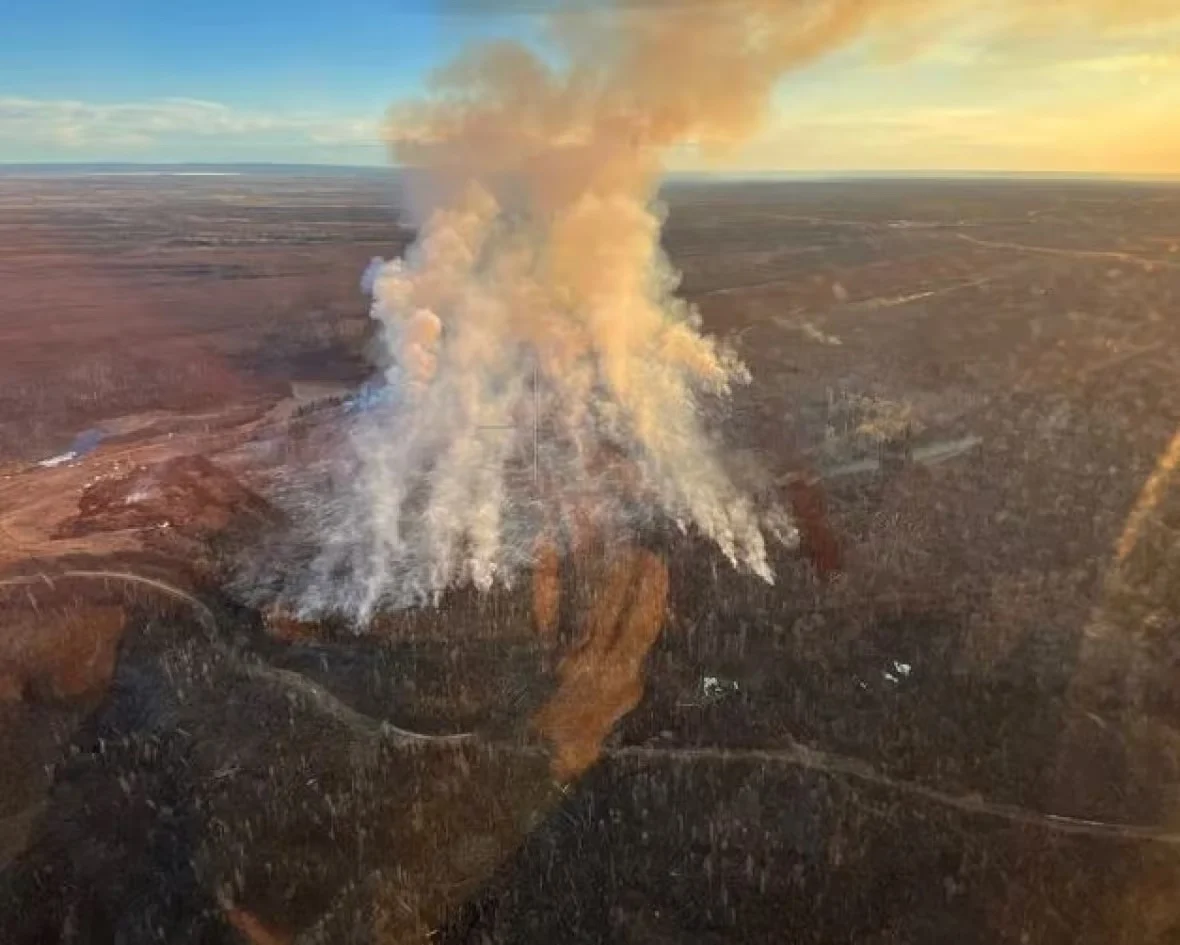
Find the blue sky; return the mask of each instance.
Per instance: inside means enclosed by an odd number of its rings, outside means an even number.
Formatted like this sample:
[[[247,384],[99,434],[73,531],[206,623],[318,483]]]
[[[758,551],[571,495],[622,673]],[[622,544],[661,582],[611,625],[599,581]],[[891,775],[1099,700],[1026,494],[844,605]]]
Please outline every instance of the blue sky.
[[[414,91],[429,71],[478,37],[515,31],[511,21],[441,14],[437,0],[260,0],[205,0],[196,4],[170,4],[140,0],[71,0],[49,3],[14,0],[0,22],[0,161],[77,160],[244,160],[360,162],[384,161],[374,127],[391,101]]]
[[[140,0],[8,0],[0,19],[0,162],[75,161],[177,161],[384,164],[379,128],[389,103],[421,90],[423,78],[470,42],[491,36],[531,37],[535,24],[526,17],[456,15],[443,7],[477,9],[490,0],[215,0],[185,6]],[[937,169],[1180,172],[1180,16],[1176,22],[1092,37],[1089,43],[1056,39],[999,48],[983,43],[967,19],[916,52],[896,56],[864,46],[849,48],[782,82],[770,124],[724,170]],[[693,154],[673,155],[674,169],[699,169]]]
[[[111,3],[91,0],[39,3],[15,1],[0,30],[0,82],[8,94],[38,97],[84,98],[107,102],[138,99],[145,95],[223,100],[254,107],[283,106],[302,99],[311,107],[369,106],[414,82],[448,39],[429,0],[417,0],[403,5],[355,0],[301,2],[206,0],[196,4],[167,4],[135,0]]]

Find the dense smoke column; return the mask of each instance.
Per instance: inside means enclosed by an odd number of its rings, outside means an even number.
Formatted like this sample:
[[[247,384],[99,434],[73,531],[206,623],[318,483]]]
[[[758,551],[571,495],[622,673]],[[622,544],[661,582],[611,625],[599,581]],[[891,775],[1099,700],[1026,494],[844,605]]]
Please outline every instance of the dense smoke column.
[[[648,0],[559,4],[549,16],[547,57],[511,41],[478,46],[435,75],[428,98],[394,107],[389,124],[390,146],[406,177],[420,235],[404,259],[376,263],[364,277],[382,333],[389,397],[359,420],[353,439],[357,466],[333,510],[326,545],[301,596],[302,610],[347,609],[363,622],[379,607],[433,599],[449,585],[507,580],[528,561],[539,532],[570,515],[591,513],[607,521],[668,520],[706,536],[735,564],[771,580],[765,545],[768,519],[731,483],[701,418],[704,401],[722,399],[749,376],[734,354],[701,332],[698,314],[675,295],[677,277],[659,245],[662,216],[655,197],[665,155],[679,146],[717,155],[759,130],[779,77],[861,37],[895,33],[918,36],[964,10],[982,14],[995,32],[1139,21],[1174,15],[1151,0],[1126,4],[1095,0],[1055,0],[1032,11],[1013,0]],[[519,457],[536,448],[543,483],[521,474]]]
[[[675,281],[658,245],[660,218],[644,200],[586,199],[548,222],[508,213],[489,189],[473,182],[428,218],[406,259],[375,263],[366,277],[388,360],[388,396],[359,417],[353,438],[358,464],[353,490],[304,604],[351,610],[364,621],[376,607],[431,599],[449,585],[470,582],[485,588],[527,564],[539,533],[568,515],[587,514],[626,526],[661,516],[708,534],[731,559],[770,577],[757,516],[750,502],[731,486],[697,415],[701,398],[724,394],[747,375],[737,360],[697,332],[695,314],[672,296]],[[586,232],[607,229],[618,235],[600,237]]]

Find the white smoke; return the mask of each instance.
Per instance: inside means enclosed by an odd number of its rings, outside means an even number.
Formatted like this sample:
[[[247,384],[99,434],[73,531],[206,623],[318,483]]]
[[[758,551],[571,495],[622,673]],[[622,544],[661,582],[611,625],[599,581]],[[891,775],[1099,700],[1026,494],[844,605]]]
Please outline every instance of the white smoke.
[[[731,484],[698,415],[701,399],[722,397],[749,376],[734,356],[700,333],[698,314],[672,294],[677,283],[658,243],[660,216],[642,201],[603,201],[591,194],[543,223],[528,215],[507,214],[489,189],[475,184],[429,217],[405,259],[373,262],[362,282],[373,298],[371,315],[380,325],[389,396],[359,416],[351,438],[357,462],[299,607],[306,613],[343,609],[363,623],[378,609],[434,600],[447,587],[470,582],[484,589],[529,565],[537,540],[579,515],[634,528],[664,518],[709,537],[732,562],[771,579],[758,517],[750,501]],[[584,252],[599,255],[595,283],[576,292],[553,273],[570,241],[558,233],[608,225],[622,217],[622,231],[643,234],[630,245],[588,239]]]

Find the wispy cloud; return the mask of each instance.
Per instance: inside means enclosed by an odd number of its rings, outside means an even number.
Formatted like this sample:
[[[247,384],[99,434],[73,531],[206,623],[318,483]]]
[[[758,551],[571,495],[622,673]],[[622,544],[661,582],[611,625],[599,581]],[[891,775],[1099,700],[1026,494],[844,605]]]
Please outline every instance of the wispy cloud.
[[[109,151],[134,152],[200,139],[218,139],[227,144],[261,145],[284,142],[322,147],[353,147],[379,144],[380,139],[378,119],[298,111],[255,111],[232,107],[223,103],[187,98],[170,98],[118,103],[103,103],[58,99],[40,99],[0,96],[0,140],[25,151],[39,147],[81,152]]]

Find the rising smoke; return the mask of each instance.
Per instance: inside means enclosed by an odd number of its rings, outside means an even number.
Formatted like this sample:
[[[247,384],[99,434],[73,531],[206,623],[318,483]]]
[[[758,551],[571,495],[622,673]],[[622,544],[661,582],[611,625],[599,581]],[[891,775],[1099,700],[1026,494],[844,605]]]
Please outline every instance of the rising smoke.
[[[362,415],[353,438],[358,462],[309,585],[300,592],[303,611],[343,608],[364,621],[379,607],[432,599],[450,585],[471,581],[483,588],[527,565],[538,539],[572,516],[589,514],[626,526],[663,518],[710,539],[736,565],[772,580],[765,540],[778,530],[776,512],[757,508],[729,479],[701,410],[749,379],[734,352],[702,333],[697,312],[676,296],[677,278],[660,245],[661,211],[655,200],[663,160],[671,149],[687,147],[718,156],[759,130],[780,76],[870,32],[917,29],[949,10],[978,9],[1008,27],[1031,20],[1020,3],[925,0],[623,0],[608,4],[564,3],[549,11],[545,58],[519,43],[494,43],[474,49],[436,75],[428,98],[394,107],[389,124],[390,147],[405,172],[421,232],[404,259],[375,262],[365,277],[387,360],[388,398]],[[1133,18],[1136,5],[1097,0],[1049,0],[1036,17]],[[1148,3],[1137,6],[1145,16],[1167,11]]]

